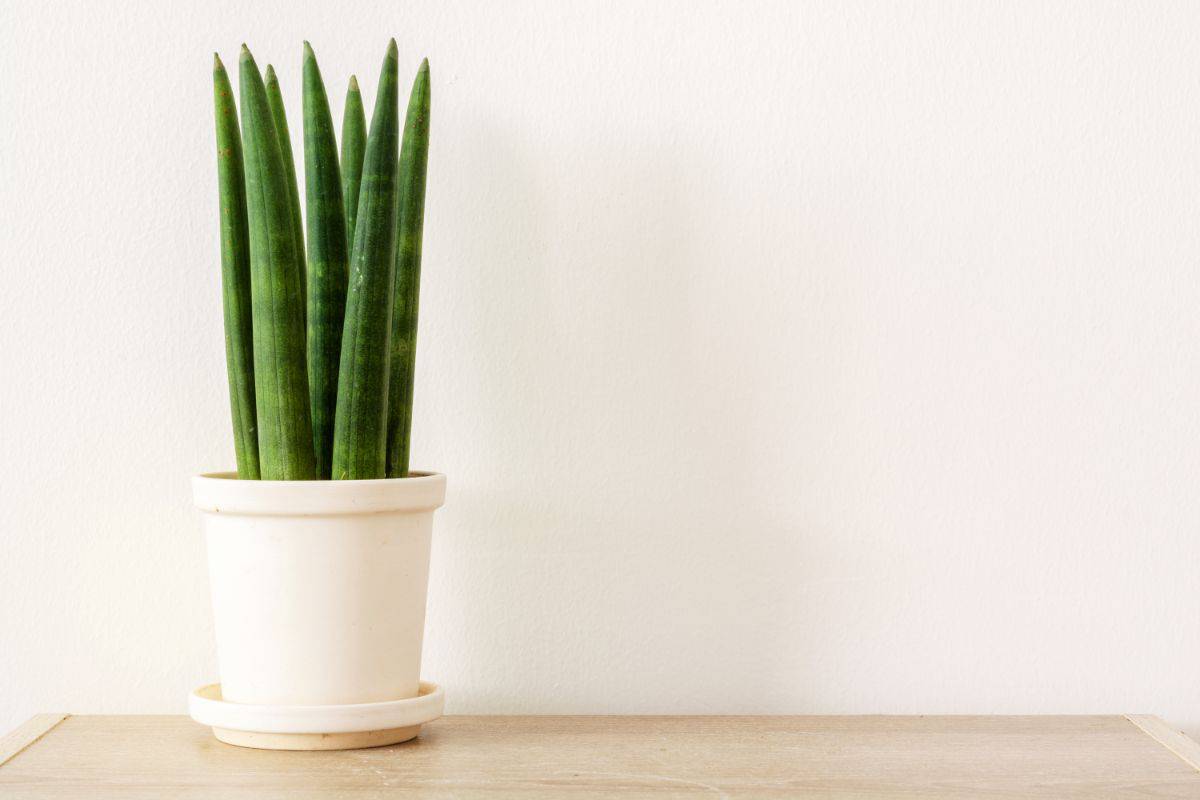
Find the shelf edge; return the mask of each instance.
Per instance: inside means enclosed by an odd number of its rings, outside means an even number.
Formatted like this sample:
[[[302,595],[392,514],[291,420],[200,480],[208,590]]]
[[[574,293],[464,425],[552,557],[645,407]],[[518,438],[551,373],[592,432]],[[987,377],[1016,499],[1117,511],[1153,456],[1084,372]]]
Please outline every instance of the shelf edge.
[[[0,738],[0,767],[33,744],[70,715],[63,713],[56,714],[40,714],[36,715],[17,728]]]
[[[1151,715],[1124,715],[1126,719],[1148,736],[1194,769],[1200,772],[1200,745],[1182,733],[1173,729],[1157,716]]]

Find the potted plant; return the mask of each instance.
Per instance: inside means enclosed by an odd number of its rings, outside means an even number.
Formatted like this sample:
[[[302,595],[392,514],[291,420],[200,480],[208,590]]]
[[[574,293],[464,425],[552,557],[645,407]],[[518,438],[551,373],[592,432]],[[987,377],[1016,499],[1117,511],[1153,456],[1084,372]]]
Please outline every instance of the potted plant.
[[[303,45],[303,108],[306,232],[302,231],[300,203],[282,92],[270,65],[264,79],[248,48],[240,56],[240,122],[227,72],[216,56],[214,76],[225,340],[237,470],[194,477],[194,500],[204,515],[221,684],[199,688],[190,698],[191,715],[228,743],[267,748],[329,749],[387,744],[411,738],[442,710],[441,689],[419,680],[433,510],[442,505],[446,480],[441,474],[408,470],[430,104],[429,63],[423,61],[414,81],[401,136],[396,43],[391,40],[383,63],[369,133],[356,79],[350,78],[340,160],[324,84],[311,46]]]

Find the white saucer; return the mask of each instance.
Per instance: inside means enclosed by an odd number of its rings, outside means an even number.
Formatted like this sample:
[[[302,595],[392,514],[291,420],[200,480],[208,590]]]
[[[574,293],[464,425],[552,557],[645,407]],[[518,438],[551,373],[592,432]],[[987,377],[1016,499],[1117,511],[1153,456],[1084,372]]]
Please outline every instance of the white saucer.
[[[436,683],[421,682],[418,696],[399,700],[360,704],[289,706],[232,703],[222,700],[220,684],[205,685],[189,695],[189,714],[196,722],[211,726],[217,739],[231,744],[266,749],[309,750],[331,750],[378,746],[406,741],[416,736],[422,724],[440,718],[444,705],[444,693]]]

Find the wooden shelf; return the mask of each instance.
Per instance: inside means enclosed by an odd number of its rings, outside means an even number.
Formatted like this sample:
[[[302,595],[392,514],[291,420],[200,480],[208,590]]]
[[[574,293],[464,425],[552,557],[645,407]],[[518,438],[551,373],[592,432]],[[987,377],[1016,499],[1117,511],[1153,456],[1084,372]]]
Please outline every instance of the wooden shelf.
[[[180,716],[88,716],[40,715],[0,740],[0,797],[106,800],[113,798],[273,799],[374,798],[395,793],[440,798],[730,797],[883,798],[1200,798],[1200,746],[1151,716],[913,717],[551,717],[451,716],[429,724],[413,742],[369,750],[330,752],[285,752],[242,749],[217,742],[208,729]]]

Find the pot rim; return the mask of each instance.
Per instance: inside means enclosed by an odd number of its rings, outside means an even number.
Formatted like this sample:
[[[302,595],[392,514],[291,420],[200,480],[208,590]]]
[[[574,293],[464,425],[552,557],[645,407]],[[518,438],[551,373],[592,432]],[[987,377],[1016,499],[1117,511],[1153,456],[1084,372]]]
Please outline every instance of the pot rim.
[[[446,478],[444,473],[413,471],[408,477],[358,480],[318,480],[296,481],[266,480],[238,480],[235,472],[224,471],[195,475],[192,479],[194,505],[204,512],[218,514],[274,516],[319,516],[432,511],[444,503]]]

